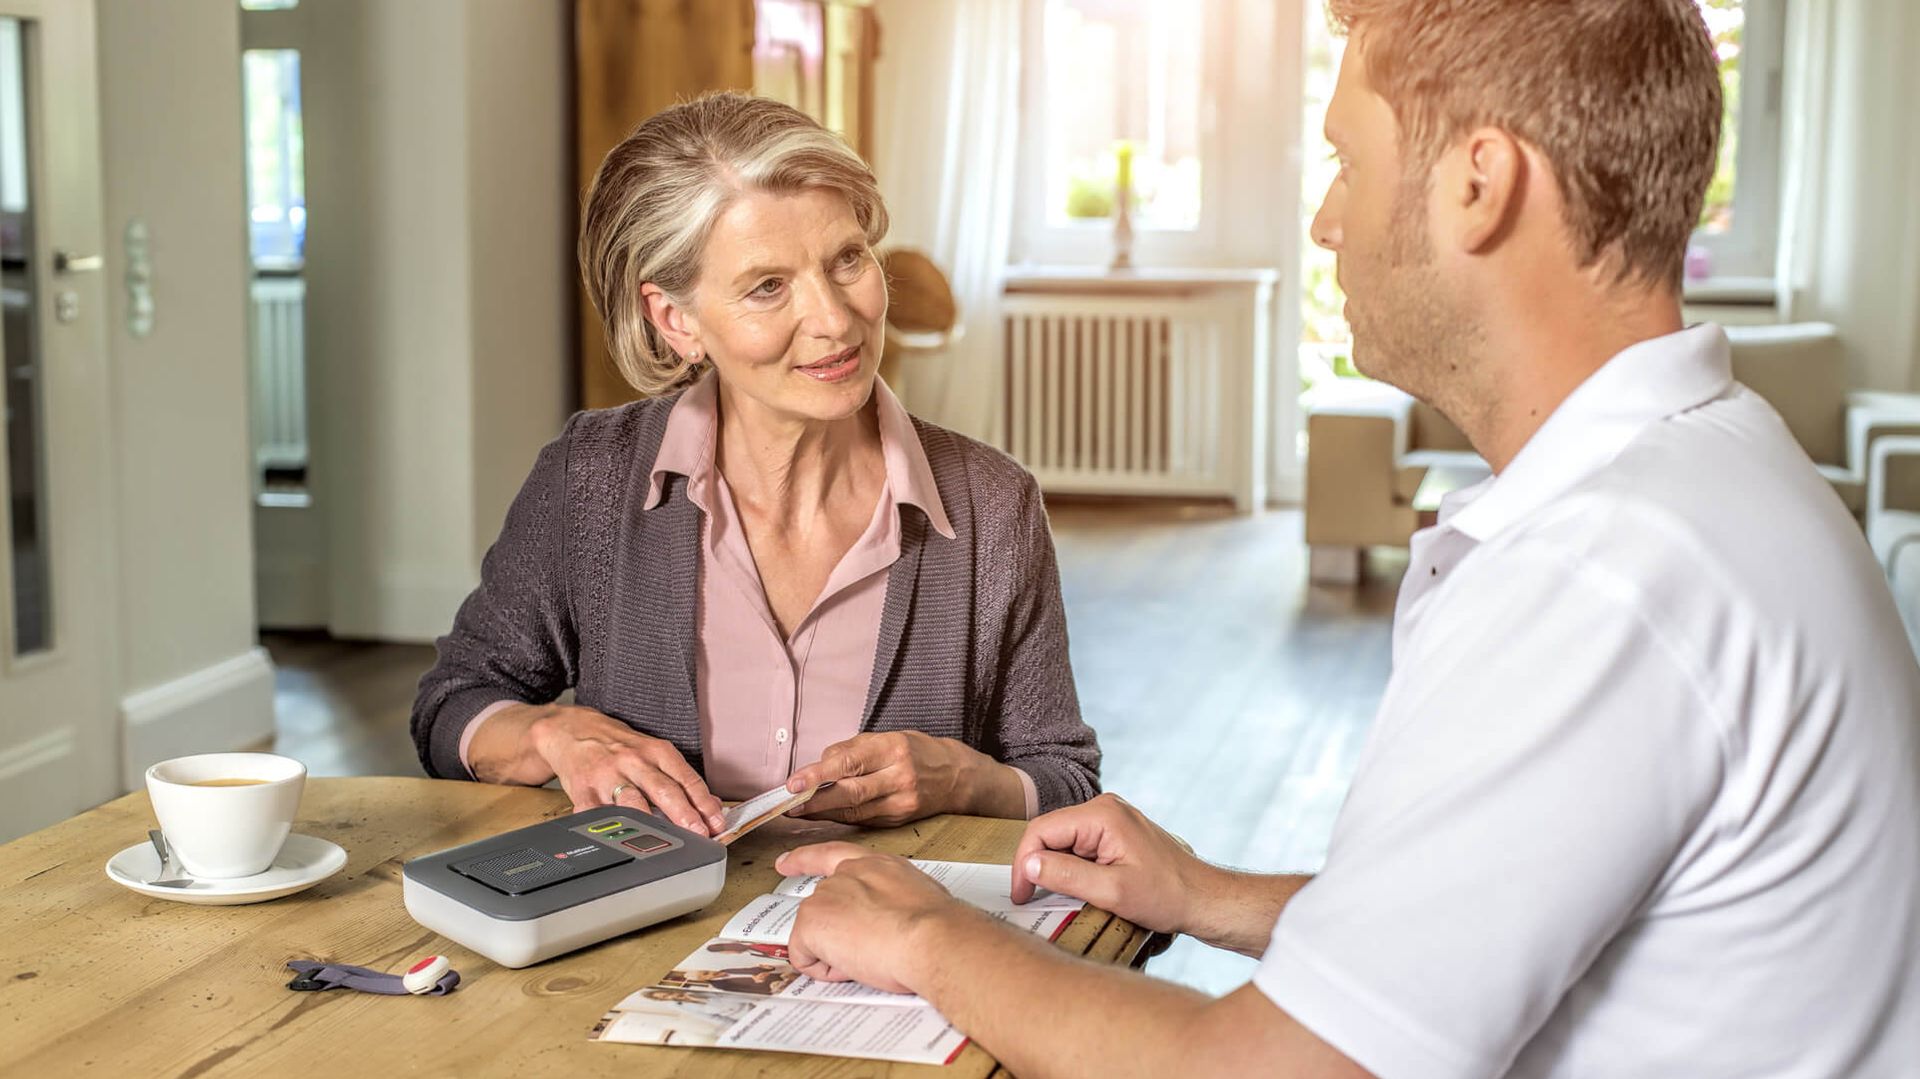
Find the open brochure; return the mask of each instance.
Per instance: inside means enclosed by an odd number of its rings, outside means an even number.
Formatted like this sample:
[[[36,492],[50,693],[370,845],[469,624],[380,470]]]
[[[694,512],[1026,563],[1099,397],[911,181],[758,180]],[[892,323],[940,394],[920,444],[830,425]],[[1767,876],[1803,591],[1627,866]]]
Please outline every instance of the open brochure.
[[[820,877],[786,877],[772,893],[751,900],[720,932],[655,984],[638,990],[616,1004],[592,1032],[599,1041],[772,1050],[915,1063],[949,1063],[967,1041],[931,1005],[916,996],[886,992],[855,982],[822,982],[799,973],[788,961],[786,947],[799,902],[813,891]],[[1029,904],[1017,905],[1010,899],[1011,867],[999,865],[916,860],[914,864],[947,887],[955,896],[1023,930],[1052,941],[1084,905],[1081,901],[1041,890]]]

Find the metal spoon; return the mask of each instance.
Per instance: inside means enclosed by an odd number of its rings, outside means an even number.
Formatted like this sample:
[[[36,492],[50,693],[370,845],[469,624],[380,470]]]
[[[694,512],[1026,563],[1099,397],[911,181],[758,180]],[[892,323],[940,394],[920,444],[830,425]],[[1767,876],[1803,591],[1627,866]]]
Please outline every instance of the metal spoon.
[[[150,886],[178,888],[188,888],[194,883],[176,863],[170,847],[161,831],[156,829],[149,831],[149,837],[161,860],[161,868],[158,876],[146,882]]]

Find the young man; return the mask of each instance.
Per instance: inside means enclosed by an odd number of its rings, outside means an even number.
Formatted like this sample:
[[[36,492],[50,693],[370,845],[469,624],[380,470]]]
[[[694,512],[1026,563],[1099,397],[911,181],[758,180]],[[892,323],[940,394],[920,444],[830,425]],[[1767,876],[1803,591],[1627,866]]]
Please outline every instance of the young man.
[[[1352,38],[1326,125],[1343,164],[1312,231],[1338,257],[1361,369],[1434,404],[1465,431],[1497,475],[1447,502],[1438,526],[1418,535],[1396,613],[1393,675],[1318,877],[1265,877],[1212,867],[1112,796],[1033,821],[1015,859],[1016,888],[1046,885],[1151,926],[1262,957],[1252,984],[1219,1000],[1068,958],[963,908],[907,864],[840,843],[785,855],[783,871],[833,873],[799,912],[790,955],[803,971],[921,993],[1019,1075],[1744,1076],[1888,1076],[1920,1066],[1920,672],[1860,532],[1768,405],[1731,379],[1726,338],[1713,326],[1683,328],[1678,297],[1683,253],[1712,173],[1722,105],[1713,54],[1694,0],[1332,0]]]

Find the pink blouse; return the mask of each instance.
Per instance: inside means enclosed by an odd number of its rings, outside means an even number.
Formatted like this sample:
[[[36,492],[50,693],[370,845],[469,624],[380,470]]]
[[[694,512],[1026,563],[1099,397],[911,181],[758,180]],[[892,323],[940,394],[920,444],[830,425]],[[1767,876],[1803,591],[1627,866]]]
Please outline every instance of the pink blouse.
[[[743,799],[783,784],[796,769],[817,761],[828,746],[858,734],[871,680],[890,568],[900,555],[900,505],[911,504],[926,513],[933,529],[949,539],[954,537],[923,448],[907,412],[883,382],[875,381],[874,399],[887,479],[866,529],[839,561],[807,615],[787,637],[779,633],[730,491],[715,462],[718,427],[718,386],[711,372],[688,389],[674,407],[652,469],[646,511],[660,504],[667,472],[687,477],[687,496],[703,513],[701,586],[697,614],[697,696],[707,785],[720,799]],[[499,702],[478,713],[462,735],[461,758],[465,763],[474,731],[509,701]],[[1025,790],[1027,816],[1037,813],[1038,793],[1029,775],[1017,769]]]

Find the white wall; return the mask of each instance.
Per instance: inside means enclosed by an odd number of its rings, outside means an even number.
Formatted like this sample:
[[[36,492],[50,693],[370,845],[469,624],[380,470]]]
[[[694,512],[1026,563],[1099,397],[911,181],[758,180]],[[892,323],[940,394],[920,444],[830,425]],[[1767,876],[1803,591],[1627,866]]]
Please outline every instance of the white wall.
[[[246,348],[247,271],[245,249],[238,12],[233,0],[97,0],[106,231],[110,242],[109,319],[115,419],[124,775],[131,786],[148,763],[174,754],[239,747],[272,734],[272,671],[254,638]],[[144,220],[150,236],[155,312],[152,334],[135,338],[127,328],[127,296],[118,274],[126,265],[126,225]]]
[[[493,539],[539,448],[557,434],[575,396],[574,218],[576,210],[570,113],[573,88],[569,52],[571,23],[568,5],[527,4],[516,0],[469,0],[468,52],[469,296],[472,323],[473,572]]]
[[[464,6],[457,0],[416,0],[404,4],[348,0],[312,9],[303,67],[307,142],[310,429],[315,431],[311,478],[328,527],[330,626],[342,636],[420,639],[431,636],[471,574],[468,274]]]
[[[421,641],[445,632],[540,445],[559,431],[570,395],[571,169],[566,7],[504,0],[337,0],[249,21],[249,39],[291,45],[302,49],[309,224],[307,313],[314,512],[325,533],[327,625],[338,636]]]

